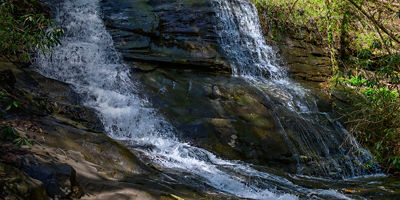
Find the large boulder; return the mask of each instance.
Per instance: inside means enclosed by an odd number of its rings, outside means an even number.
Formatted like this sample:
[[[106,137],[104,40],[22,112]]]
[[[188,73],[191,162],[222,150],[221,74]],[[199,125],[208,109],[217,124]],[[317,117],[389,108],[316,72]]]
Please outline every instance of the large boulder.
[[[46,189],[47,194],[51,197],[60,199],[71,198],[77,198],[81,196],[82,190],[78,183],[76,179],[76,172],[70,165],[63,163],[55,162],[50,159],[50,160],[39,159],[38,157],[31,155],[25,155],[18,160],[19,164],[24,172],[28,175],[33,178],[41,181]]]

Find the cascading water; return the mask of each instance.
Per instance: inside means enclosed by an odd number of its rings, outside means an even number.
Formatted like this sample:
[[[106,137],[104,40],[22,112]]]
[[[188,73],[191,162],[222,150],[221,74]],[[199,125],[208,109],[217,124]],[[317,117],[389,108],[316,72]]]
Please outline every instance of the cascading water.
[[[137,85],[131,77],[129,67],[123,64],[113,46],[112,38],[107,32],[99,15],[99,0],[64,0],[56,11],[56,19],[64,29],[66,34],[62,41],[62,45],[55,48],[52,56],[38,55],[34,67],[37,71],[46,76],[71,84],[75,90],[81,95],[83,103],[87,106],[95,109],[104,125],[106,133],[112,138],[127,142],[134,150],[142,153],[163,170],[170,170],[192,175],[193,180],[209,186],[221,192],[244,198],[261,199],[296,199],[299,197],[287,193],[293,193],[306,197],[310,194],[323,197],[342,198],[347,198],[334,190],[312,190],[294,184],[288,179],[253,169],[249,165],[231,161],[226,161],[218,158],[208,151],[181,142],[175,136],[175,129],[154,110],[146,99],[140,98],[136,91]],[[271,64],[267,55],[265,49],[258,49],[254,52],[238,52],[250,55],[256,52],[259,59],[252,63],[248,60],[249,64],[256,64],[257,76],[247,73],[245,68],[236,68],[236,75],[247,74],[255,80],[254,84],[264,84],[257,79],[267,72],[271,75],[279,77],[284,71]],[[256,28],[254,33],[258,33],[258,38],[248,37],[246,41],[260,42],[262,38],[256,21],[249,28]],[[229,12],[226,1],[222,1],[221,7],[223,12]],[[277,83],[278,79],[272,83],[278,89],[290,90]],[[236,1],[238,5],[244,5],[248,8],[254,9],[251,5]],[[268,48],[263,42],[256,47]],[[240,31],[233,37],[240,36],[246,31]],[[240,64],[238,59],[237,66],[246,66]],[[228,15],[222,13],[221,18]],[[250,18],[246,20],[256,20],[256,18]],[[236,49],[233,45],[230,49]]]
[[[220,9],[217,13],[219,20],[217,27],[222,48],[231,62],[234,76],[242,77],[261,91],[269,100],[270,107],[274,109],[276,120],[282,124],[282,132],[286,137],[289,145],[293,146],[292,150],[299,163],[298,173],[303,173],[301,163],[308,163],[315,167],[315,171],[306,173],[321,176],[350,177],[366,174],[368,170],[364,169],[365,164],[372,162],[370,154],[358,145],[354,138],[338,123],[331,120],[328,114],[320,112],[314,99],[310,96],[308,91],[289,79],[285,70],[277,65],[276,52],[266,43],[262,33],[256,9],[253,4],[245,0],[224,0],[213,3]],[[377,172],[378,168],[374,167],[369,172]]]
[[[234,176],[225,171],[224,168],[240,172],[241,174],[252,173],[264,179],[291,185],[289,181],[267,174],[257,174],[255,170],[248,169],[246,166],[221,160],[205,150],[193,147],[188,144],[179,142],[174,136],[174,129],[151,108],[145,99],[140,99],[136,93],[134,84],[130,78],[130,72],[128,67],[122,64],[114,48],[111,36],[107,33],[99,14],[98,0],[67,0],[62,3],[56,12],[56,19],[65,30],[66,35],[62,40],[62,45],[55,48],[52,56],[38,55],[34,67],[45,76],[69,83],[73,86],[76,91],[82,96],[84,104],[97,110],[108,135],[118,140],[130,141],[133,146],[153,146],[152,150],[145,152],[153,161],[166,168],[179,169],[193,174],[202,178],[206,184],[217,189],[240,197],[260,199],[296,199],[295,196],[284,194],[276,194],[268,189],[269,185],[265,184],[263,188],[253,185],[248,185],[238,176]]]

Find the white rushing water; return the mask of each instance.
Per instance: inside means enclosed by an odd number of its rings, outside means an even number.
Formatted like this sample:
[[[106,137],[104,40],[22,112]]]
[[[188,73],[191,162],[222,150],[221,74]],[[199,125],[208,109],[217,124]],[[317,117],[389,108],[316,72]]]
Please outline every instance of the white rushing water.
[[[349,177],[363,175],[369,172],[363,166],[372,161],[372,157],[365,149],[361,148],[357,142],[338,122],[334,122],[327,113],[320,112],[315,99],[309,91],[290,79],[285,69],[277,64],[277,53],[265,41],[260,25],[256,7],[248,0],[224,0],[213,2],[218,10],[217,15],[219,22],[217,26],[217,33],[219,33],[221,46],[232,66],[234,76],[241,77],[263,93],[269,99],[276,113],[276,120],[282,124],[282,131],[292,148],[293,154],[297,156],[298,162],[302,163],[302,157],[308,159],[312,158],[316,175],[323,176]],[[375,167],[369,171],[376,172],[379,170]],[[300,165],[297,173],[302,173]],[[287,130],[293,130],[288,135]]]
[[[247,165],[232,161],[226,161],[218,158],[210,152],[179,141],[175,136],[175,129],[161,116],[153,109],[148,101],[139,97],[136,90],[137,84],[131,79],[129,67],[122,62],[113,46],[112,38],[107,32],[100,16],[99,0],[65,0],[59,6],[56,12],[56,19],[64,29],[66,34],[62,41],[62,45],[55,48],[52,56],[38,55],[34,67],[38,71],[45,76],[71,84],[77,93],[81,95],[83,104],[96,110],[105,128],[106,133],[112,138],[130,142],[132,146],[149,146],[153,148],[138,148],[158,166],[165,169],[172,169],[191,174],[199,178],[198,180],[222,192],[245,198],[260,199],[297,199],[298,197],[289,193],[317,194],[339,198],[347,198],[334,190],[310,190],[296,185],[284,178],[255,170]],[[272,70],[275,74],[281,69],[277,68]],[[257,52],[263,57],[262,52]],[[268,63],[262,63],[260,67]]]

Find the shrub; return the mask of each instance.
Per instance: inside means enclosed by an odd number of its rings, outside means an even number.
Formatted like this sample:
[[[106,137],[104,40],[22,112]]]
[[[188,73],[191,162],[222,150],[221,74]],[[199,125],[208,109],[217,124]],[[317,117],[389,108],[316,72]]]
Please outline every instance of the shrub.
[[[380,162],[389,170],[400,170],[400,109],[399,90],[386,85],[369,80],[361,76],[352,76],[350,77],[337,79],[336,85],[334,86],[334,90],[341,88],[349,101],[350,106],[338,108],[338,112],[351,133],[375,155],[376,159]]]
[[[0,0],[0,53],[4,56],[16,56],[16,59],[22,59],[22,61],[30,61],[32,53],[38,50],[42,51],[45,53],[49,52],[52,47],[61,44],[59,39],[63,34],[63,30],[54,25],[50,19],[43,13],[41,13],[39,9],[33,9],[38,6],[39,2],[35,0],[18,1],[6,0]]]

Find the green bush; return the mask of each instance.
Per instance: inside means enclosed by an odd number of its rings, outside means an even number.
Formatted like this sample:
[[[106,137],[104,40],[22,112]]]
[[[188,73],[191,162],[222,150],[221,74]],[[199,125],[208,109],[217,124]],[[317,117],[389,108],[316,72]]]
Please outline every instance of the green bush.
[[[35,0],[18,1],[4,0],[0,0],[0,53],[4,56],[14,56],[18,59],[22,59],[24,61],[30,61],[32,53],[39,50],[48,53],[52,47],[61,44],[59,39],[63,34],[63,30],[55,26],[50,19],[46,17],[45,13],[40,13],[39,9],[31,9],[37,7],[38,7],[39,2]]]
[[[399,90],[395,88],[389,88],[388,86],[368,80],[364,77],[360,76],[353,76],[346,78],[339,76],[333,90],[341,88],[343,93],[346,94],[351,106],[338,108],[342,119],[349,128],[350,132],[375,155],[376,159],[380,162],[389,170],[400,170],[400,109]]]
[[[2,127],[0,127],[1,139],[4,141],[9,141],[18,146],[19,147],[24,146],[22,145],[28,146],[32,146],[32,145],[28,138],[25,136],[20,135],[16,130],[16,129],[9,125]]]

